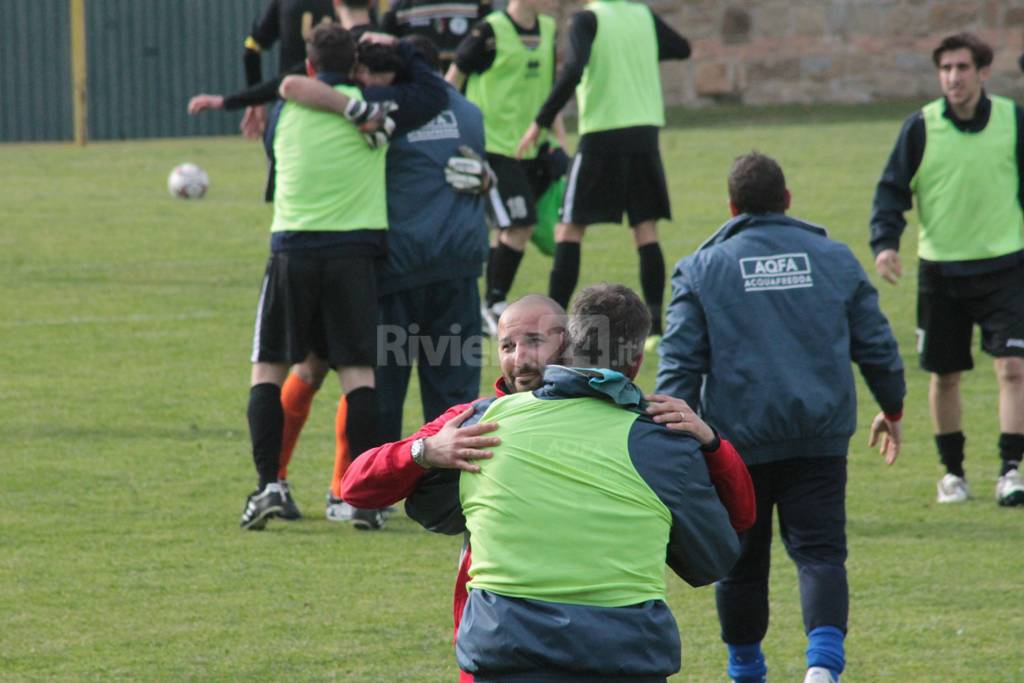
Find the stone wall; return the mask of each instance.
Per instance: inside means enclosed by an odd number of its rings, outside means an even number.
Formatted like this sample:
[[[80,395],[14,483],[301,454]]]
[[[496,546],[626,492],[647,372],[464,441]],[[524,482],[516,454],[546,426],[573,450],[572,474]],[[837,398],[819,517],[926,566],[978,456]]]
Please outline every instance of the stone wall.
[[[990,43],[996,52],[988,90],[1016,98],[1024,88],[1024,77],[1016,63],[1024,48],[1024,0],[647,0],[652,9],[689,39],[694,47],[691,60],[663,65],[663,81],[667,103],[697,105],[718,102],[740,102],[752,104],[827,102],[856,103],[880,100],[935,97],[940,94],[930,54],[943,36],[964,30],[972,31]],[[565,19],[583,4],[579,2],[562,2],[559,9]]]

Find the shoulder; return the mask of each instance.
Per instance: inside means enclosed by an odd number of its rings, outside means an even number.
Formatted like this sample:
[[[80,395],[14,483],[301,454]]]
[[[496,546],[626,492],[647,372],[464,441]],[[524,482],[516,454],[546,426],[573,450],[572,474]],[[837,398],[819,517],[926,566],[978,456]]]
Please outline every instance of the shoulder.
[[[634,466],[644,479],[650,484],[657,482],[664,484],[674,481],[681,482],[694,477],[708,479],[706,463],[696,438],[687,432],[670,429],[653,421],[649,416],[641,415],[634,422],[629,433],[628,444],[629,454]]]

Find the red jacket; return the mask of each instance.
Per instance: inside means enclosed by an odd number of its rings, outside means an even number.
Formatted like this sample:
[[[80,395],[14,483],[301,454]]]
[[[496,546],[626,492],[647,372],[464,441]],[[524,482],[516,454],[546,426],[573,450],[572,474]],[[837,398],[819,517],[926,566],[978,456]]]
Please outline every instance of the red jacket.
[[[342,480],[342,498],[352,506],[364,508],[382,508],[408,497],[414,490],[425,471],[411,459],[411,445],[415,440],[436,434],[450,421],[473,404],[468,403],[452,407],[405,439],[383,445],[365,452],[352,462]],[[756,503],[753,486],[748,470],[737,452],[724,438],[716,451],[705,453],[710,478],[722,503],[728,512],[731,524],[738,533],[753,526],[756,514]],[[468,542],[463,547],[456,579],[453,600],[453,618],[456,637],[468,594],[467,587],[471,562],[471,549]],[[495,384],[495,392],[498,398],[507,394],[503,380],[499,379]],[[460,683],[472,683],[472,676],[460,670]]]

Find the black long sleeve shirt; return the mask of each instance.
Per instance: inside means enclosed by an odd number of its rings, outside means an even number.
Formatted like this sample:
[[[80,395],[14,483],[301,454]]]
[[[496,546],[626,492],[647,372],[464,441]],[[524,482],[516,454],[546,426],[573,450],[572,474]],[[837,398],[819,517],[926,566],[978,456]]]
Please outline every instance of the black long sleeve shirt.
[[[870,225],[870,243],[875,256],[887,249],[898,250],[900,238],[906,226],[904,213],[913,207],[913,194],[909,185],[922,162],[926,141],[926,129],[922,110],[918,110],[905,120],[887,164],[876,188]],[[949,276],[966,276],[998,271],[1021,262],[1021,252],[991,258],[967,261],[941,262],[942,273]],[[988,124],[992,107],[991,101],[983,92],[973,118],[966,121],[958,119],[946,101],[944,114],[961,132],[980,133]],[[1017,132],[1016,153],[1019,181],[1018,199],[1024,208],[1024,110],[1015,106]]]
[[[305,61],[305,41],[304,30],[310,29],[325,20],[334,21],[335,13],[331,0],[270,0],[263,13],[253,24],[248,40],[244,57],[247,85],[252,86],[262,83],[261,53],[271,48],[275,43],[279,43],[279,73]],[[250,41],[256,44],[250,48]]]
[[[584,70],[589,62],[593,43],[597,32],[597,17],[592,11],[584,10],[573,16],[569,30],[569,44],[565,62],[557,78],[551,93],[535,119],[538,125],[544,128],[549,128],[557,115],[572,96],[583,75]],[[656,31],[659,61],[687,59],[690,55],[691,49],[689,41],[673,29],[656,15],[653,14]]]

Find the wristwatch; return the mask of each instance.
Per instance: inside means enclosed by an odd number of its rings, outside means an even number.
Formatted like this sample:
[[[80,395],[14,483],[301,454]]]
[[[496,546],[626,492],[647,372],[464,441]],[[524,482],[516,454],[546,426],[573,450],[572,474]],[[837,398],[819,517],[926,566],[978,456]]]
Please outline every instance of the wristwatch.
[[[431,469],[432,466],[426,461],[426,447],[425,438],[419,438],[412,442],[411,447],[411,456],[414,462],[422,468],[425,469]]]

